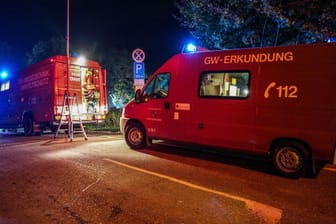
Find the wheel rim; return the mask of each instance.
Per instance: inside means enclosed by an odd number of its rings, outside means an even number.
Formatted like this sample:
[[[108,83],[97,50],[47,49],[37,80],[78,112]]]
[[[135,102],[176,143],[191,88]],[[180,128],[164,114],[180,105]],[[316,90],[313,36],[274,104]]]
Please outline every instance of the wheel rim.
[[[289,147],[284,147],[286,148],[281,148],[278,152],[276,156],[276,162],[281,170],[282,170],[289,173],[298,171],[302,166],[302,159],[303,159],[301,155],[298,151],[293,148]]]
[[[142,143],[143,139],[143,135],[142,131],[137,128],[132,128],[129,132],[128,136],[129,142],[133,145],[140,145]]]

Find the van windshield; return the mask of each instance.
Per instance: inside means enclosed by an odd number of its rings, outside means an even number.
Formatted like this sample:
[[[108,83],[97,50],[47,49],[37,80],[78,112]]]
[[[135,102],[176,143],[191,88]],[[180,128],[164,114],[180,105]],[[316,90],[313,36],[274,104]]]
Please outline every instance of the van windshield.
[[[143,95],[145,97],[149,97],[153,99],[161,98],[165,98],[168,96],[169,88],[170,74],[168,73],[161,73],[163,74],[158,74],[149,82],[144,90]]]

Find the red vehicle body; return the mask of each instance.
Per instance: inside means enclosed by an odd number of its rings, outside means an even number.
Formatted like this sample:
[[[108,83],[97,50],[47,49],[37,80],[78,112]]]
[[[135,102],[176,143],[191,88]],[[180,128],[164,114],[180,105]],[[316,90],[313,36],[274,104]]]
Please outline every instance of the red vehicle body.
[[[83,64],[78,64],[75,58],[70,58],[69,75],[68,74],[68,61],[66,56],[54,56],[32,65],[14,74],[6,80],[0,80],[1,87],[0,96],[0,103],[1,107],[0,114],[0,128],[4,129],[11,128],[23,128],[25,135],[31,135],[35,132],[40,132],[48,128],[53,130],[57,125],[60,122],[64,99],[64,95],[68,91],[70,96],[76,96],[81,117],[83,122],[99,122],[104,120],[107,112],[106,79],[106,72],[96,61],[87,61]]]
[[[179,54],[174,56],[165,63],[152,75],[141,91],[136,92],[136,97],[125,106],[120,122],[121,130],[125,135],[126,141],[131,148],[143,148],[147,146],[151,139],[160,139],[205,145],[262,154],[269,154],[277,171],[282,174],[292,177],[302,176],[309,171],[314,170],[314,160],[335,162],[336,126],[336,101],[335,94],[336,72],[336,43],[322,44],[246,49],[215,51],[209,51],[187,54]]]

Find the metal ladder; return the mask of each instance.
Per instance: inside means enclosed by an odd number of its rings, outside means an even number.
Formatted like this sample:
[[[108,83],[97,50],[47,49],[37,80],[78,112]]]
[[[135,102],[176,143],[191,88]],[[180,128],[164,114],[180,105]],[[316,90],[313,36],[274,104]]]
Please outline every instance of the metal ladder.
[[[61,112],[61,116],[57,130],[55,133],[54,138],[56,138],[61,129],[62,125],[67,124],[68,126],[68,130],[67,128],[68,134],[68,138],[71,142],[73,140],[74,128],[74,123],[80,125],[81,130],[76,132],[77,133],[82,133],[85,140],[88,140],[82,121],[77,99],[77,96],[75,92],[73,97],[70,96],[68,92],[67,91],[64,95],[64,97],[63,104]],[[73,115],[75,117],[73,113],[74,105],[77,109],[77,114],[75,115],[79,117],[77,120],[73,119]],[[65,117],[67,119],[62,119]],[[68,108],[68,113],[67,111]]]

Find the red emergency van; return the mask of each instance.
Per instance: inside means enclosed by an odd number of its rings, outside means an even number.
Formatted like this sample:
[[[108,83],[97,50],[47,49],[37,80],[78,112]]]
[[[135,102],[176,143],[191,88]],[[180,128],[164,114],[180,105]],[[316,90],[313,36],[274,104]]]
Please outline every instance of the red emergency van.
[[[57,55],[43,60],[9,76],[8,78],[0,80],[0,129],[4,130],[8,129],[19,128],[23,129],[24,135],[31,135],[42,131],[49,128],[55,131],[62,115],[62,109],[68,110],[68,108],[63,108],[65,92],[67,92],[69,97],[77,97],[77,106],[76,110],[79,109],[80,115],[83,122],[100,122],[104,120],[107,112],[106,77],[106,71],[95,61],[78,61],[77,58],[70,58],[68,74],[68,61],[66,56]]]
[[[277,171],[285,176],[296,177],[301,176],[314,169],[314,161],[318,160],[335,163],[336,125],[336,99],[335,94],[336,72],[336,43],[322,44],[245,49],[214,51],[208,51],[175,55],[160,67],[150,78],[142,90],[136,92],[135,99],[131,101],[125,106],[120,122],[120,127],[129,146],[135,149],[145,148],[154,139],[160,139],[205,145],[262,154],[269,154]]]

